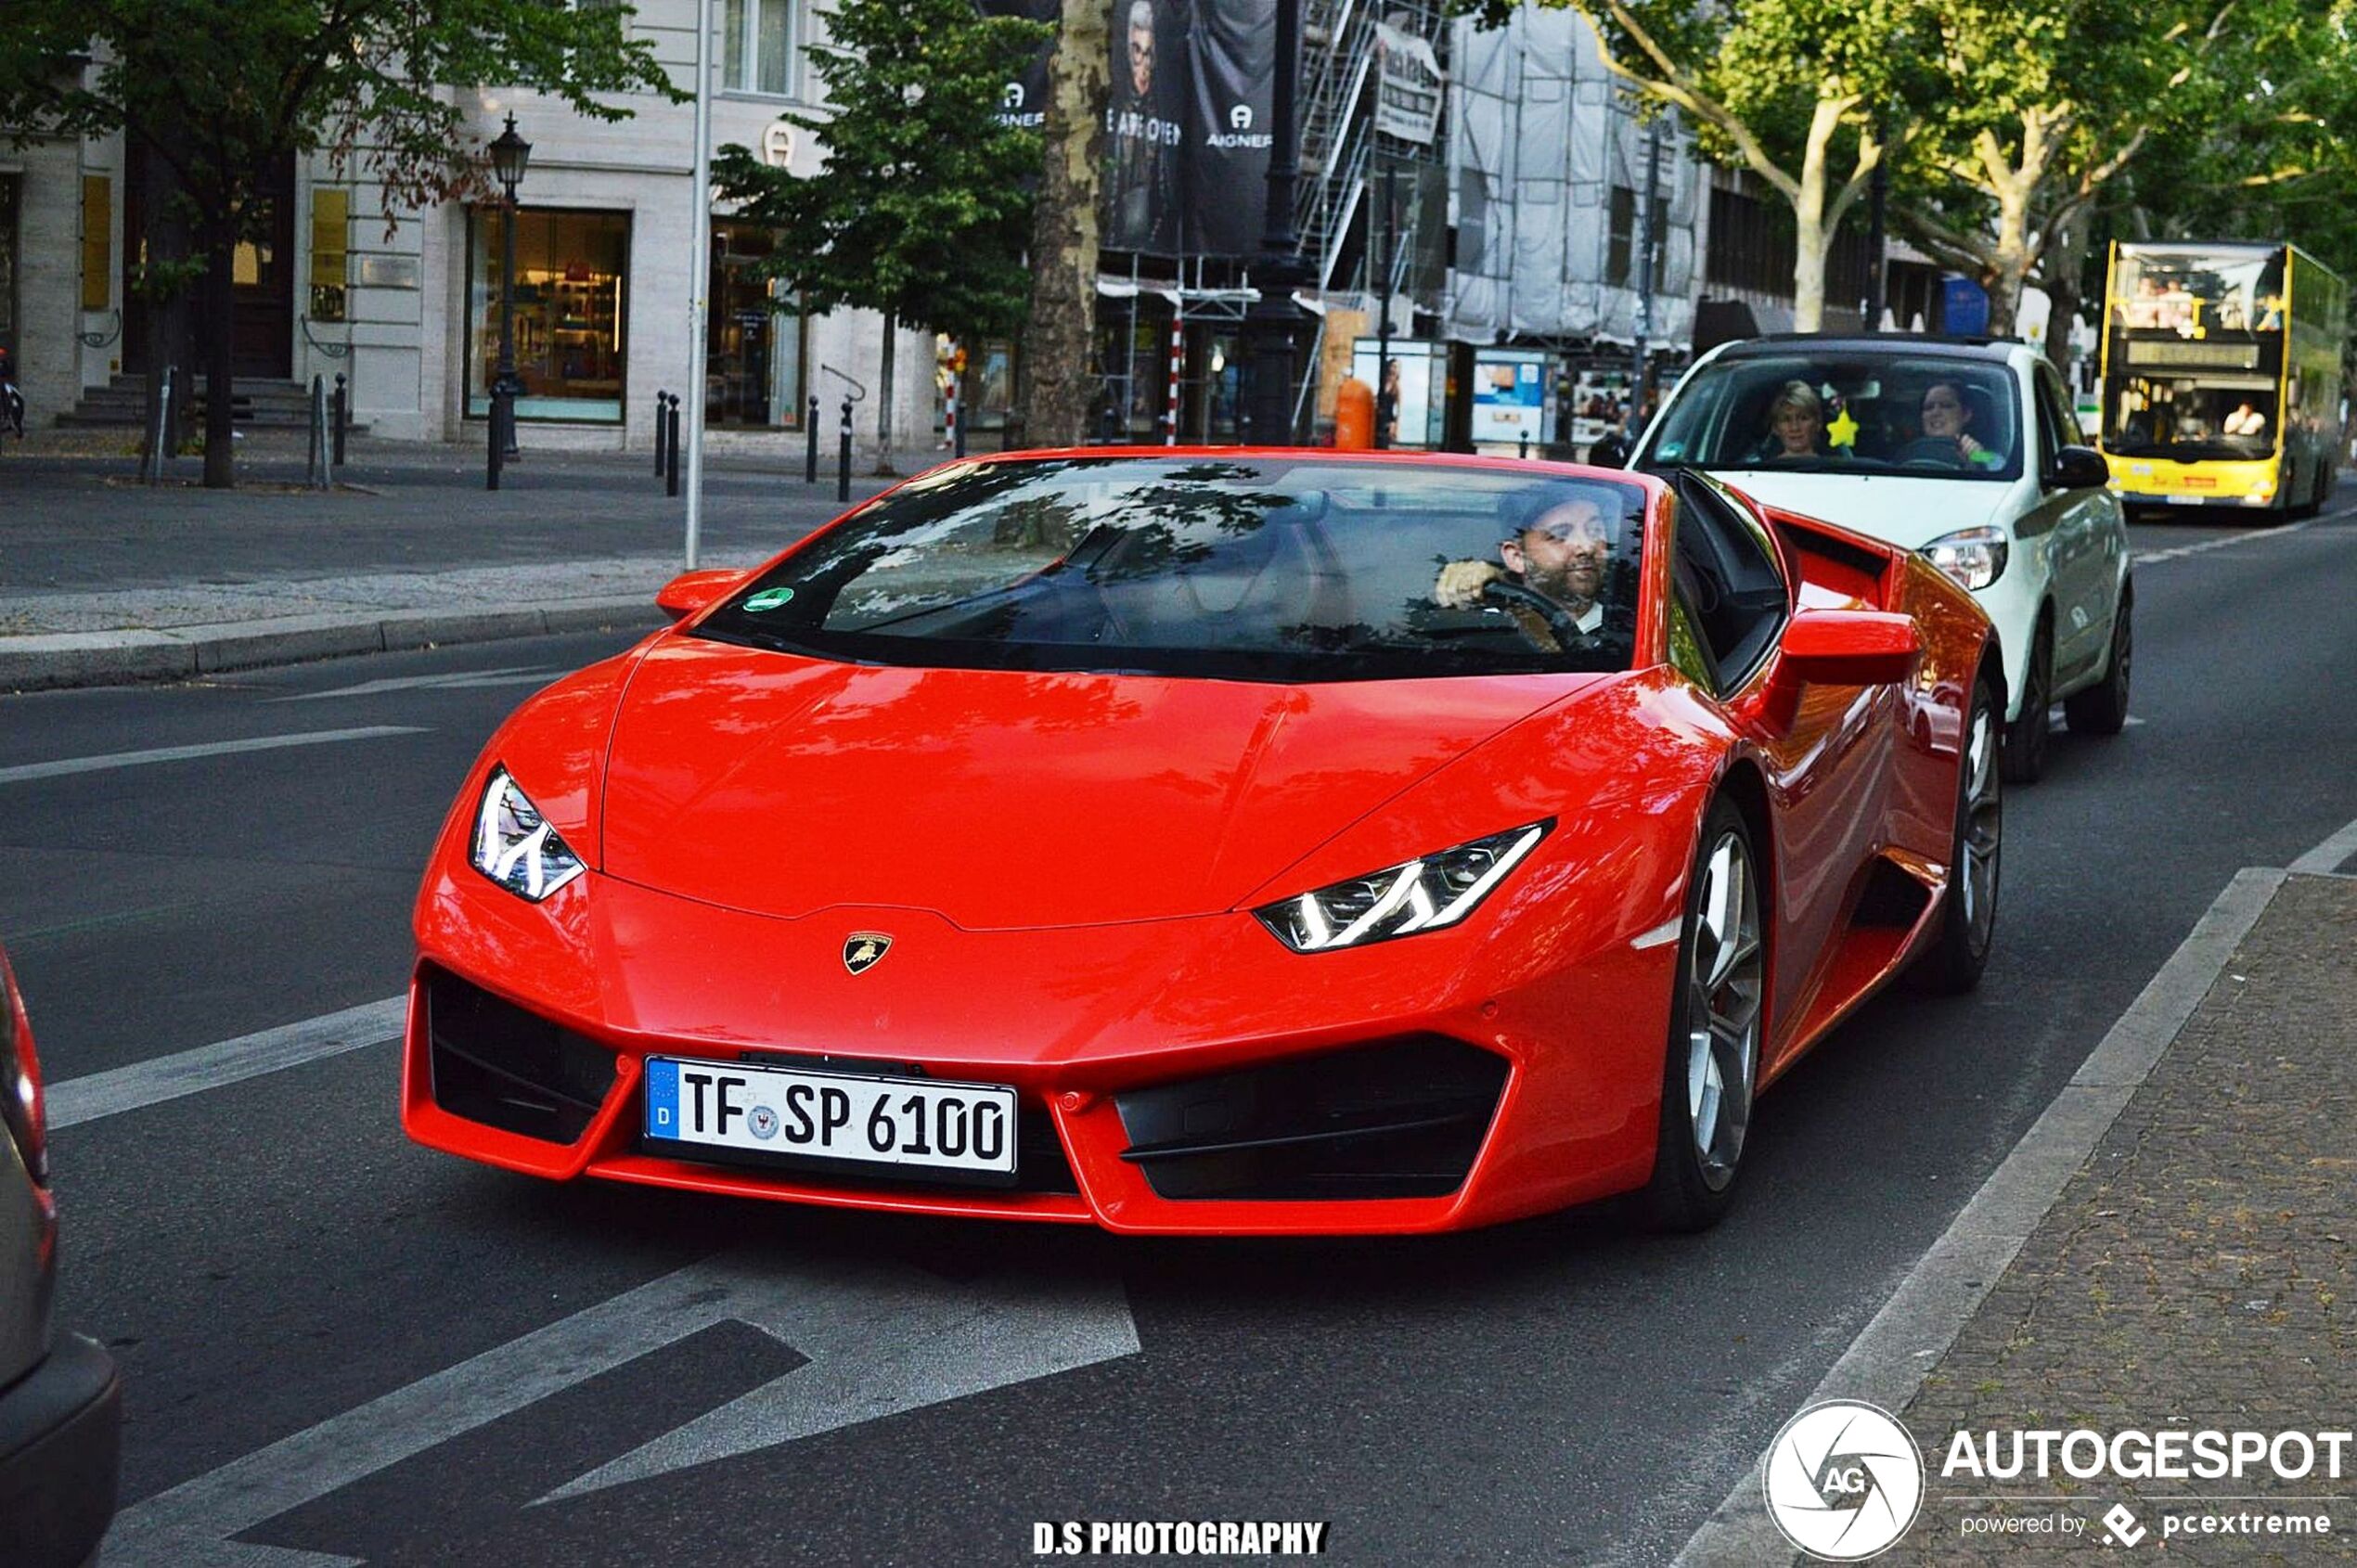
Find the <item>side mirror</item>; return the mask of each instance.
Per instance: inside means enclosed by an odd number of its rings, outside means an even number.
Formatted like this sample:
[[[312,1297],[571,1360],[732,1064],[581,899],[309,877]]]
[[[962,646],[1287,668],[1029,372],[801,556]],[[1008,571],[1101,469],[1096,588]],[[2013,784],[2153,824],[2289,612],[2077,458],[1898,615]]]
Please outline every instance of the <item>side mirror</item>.
[[[1813,684],[1863,686],[1899,683],[1912,676],[1922,651],[1922,636],[1912,616],[1880,611],[1814,610],[1797,612],[1784,633],[1780,675],[1783,678]]]
[[[2099,488],[2106,486],[2110,481],[2109,467],[2104,456],[2094,449],[2083,445],[2068,444],[2057,448],[2047,482],[2050,488],[2073,489]]]
[[[701,610],[724,597],[744,580],[744,572],[733,569],[708,569],[685,572],[670,580],[656,593],[655,603],[676,623]]]

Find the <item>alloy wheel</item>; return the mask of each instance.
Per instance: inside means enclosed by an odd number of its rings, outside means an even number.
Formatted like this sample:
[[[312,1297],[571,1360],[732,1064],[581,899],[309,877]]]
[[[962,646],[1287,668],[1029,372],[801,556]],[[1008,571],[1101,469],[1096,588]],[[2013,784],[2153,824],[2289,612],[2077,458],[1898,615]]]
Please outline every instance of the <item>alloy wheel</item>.
[[[1964,859],[1962,889],[1964,919],[1974,954],[1985,952],[1993,932],[2002,842],[2002,805],[1996,716],[1993,704],[1983,701],[1976,704],[1966,752],[1962,844]]]
[[[1713,1191],[1722,1190],[1732,1180],[1747,1130],[1757,1073],[1764,965],[1758,893],[1749,851],[1739,835],[1722,834],[1706,860],[1687,980],[1688,1060],[1686,1076],[1689,1125],[1703,1181]]]

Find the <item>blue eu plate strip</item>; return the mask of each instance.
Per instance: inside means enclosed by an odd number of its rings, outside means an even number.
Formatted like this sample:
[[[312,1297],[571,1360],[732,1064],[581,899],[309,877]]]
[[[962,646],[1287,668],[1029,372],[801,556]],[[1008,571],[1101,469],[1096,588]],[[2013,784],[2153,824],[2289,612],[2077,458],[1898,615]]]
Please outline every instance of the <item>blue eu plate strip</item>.
[[[677,1105],[678,1085],[678,1063],[660,1058],[647,1060],[645,1079],[646,1101],[646,1132],[650,1137],[676,1138],[680,1132]]]

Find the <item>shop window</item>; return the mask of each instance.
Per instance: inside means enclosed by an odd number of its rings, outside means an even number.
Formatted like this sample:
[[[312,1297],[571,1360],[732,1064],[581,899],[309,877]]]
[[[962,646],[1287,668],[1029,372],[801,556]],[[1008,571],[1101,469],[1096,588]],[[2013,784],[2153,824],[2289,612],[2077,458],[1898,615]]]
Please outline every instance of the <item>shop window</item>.
[[[517,213],[514,301],[514,356],[522,389],[516,406],[520,418],[620,423],[625,398],[626,296],[630,220],[628,214],[526,208]],[[468,417],[485,418],[499,347],[499,282],[505,212],[497,207],[471,212],[468,309]]]
[[[82,239],[81,307],[86,311],[104,311],[111,303],[111,232],[112,212],[110,179],[105,175],[87,175],[83,178],[83,229]]]
[[[801,429],[806,418],[803,357],[805,323],[792,299],[760,270],[775,245],[769,230],[718,219],[713,225],[707,346],[707,423],[723,427]]]
[[[792,61],[794,0],[726,0],[722,25],[724,58],[723,82],[728,90],[771,96],[790,96],[792,91]]]

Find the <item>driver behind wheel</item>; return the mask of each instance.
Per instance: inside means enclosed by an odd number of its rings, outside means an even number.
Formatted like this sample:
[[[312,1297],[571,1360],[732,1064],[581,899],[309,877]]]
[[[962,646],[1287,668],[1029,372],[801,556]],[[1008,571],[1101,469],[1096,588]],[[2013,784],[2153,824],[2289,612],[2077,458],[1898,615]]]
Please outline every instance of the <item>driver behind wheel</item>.
[[[1992,469],[2003,466],[2004,456],[1983,444],[1970,431],[1975,415],[1961,382],[1938,379],[1926,388],[1920,410],[1923,434],[1901,456],[1950,457],[1953,465]]]
[[[1499,544],[1500,561],[1455,560],[1443,565],[1432,591],[1435,601],[1443,609],[1469,609],[1478,604],[1492,583],[1505,581],[1541,594],[1565,609],[1567,623],[1583,637],[1595,636],[1604,625],[1604,609],[1599,601],[1608,562],[1616,545],[1619,523],[1616,512],[1587,488],[1552,483],[1513,496],[1502,508],[1513,532]],[[1544,623],[1529,606],[1507,605],[1540,646],[1559,647],[1562,639]]]

